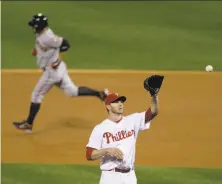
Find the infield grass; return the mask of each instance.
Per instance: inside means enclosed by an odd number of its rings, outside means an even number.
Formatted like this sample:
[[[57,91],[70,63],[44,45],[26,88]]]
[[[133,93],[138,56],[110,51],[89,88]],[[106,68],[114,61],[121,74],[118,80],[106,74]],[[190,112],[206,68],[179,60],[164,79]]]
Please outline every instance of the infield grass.
[[[99,166],[72,165],[48,165],[26,164],[2,164],[2,184],[38,184],[42,183],[55,184],[98,184],[100,176]],[[197,184],[222,184],[222,169],[190,168],[177,168],[171,167],[167,168],[155,167],[137,167],[136,172],[139,184]]]

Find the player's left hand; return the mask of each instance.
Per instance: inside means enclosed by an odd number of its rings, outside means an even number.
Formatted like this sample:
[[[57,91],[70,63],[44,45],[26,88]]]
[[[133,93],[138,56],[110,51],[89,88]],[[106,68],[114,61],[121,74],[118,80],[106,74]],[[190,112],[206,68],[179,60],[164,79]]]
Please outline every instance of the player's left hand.
[[[164,81],[164,76],[160,75],[153,75],[149,77],[144,80],[144,88],[149,92],[151,96],[157,95],[162,85],[163,79]]]

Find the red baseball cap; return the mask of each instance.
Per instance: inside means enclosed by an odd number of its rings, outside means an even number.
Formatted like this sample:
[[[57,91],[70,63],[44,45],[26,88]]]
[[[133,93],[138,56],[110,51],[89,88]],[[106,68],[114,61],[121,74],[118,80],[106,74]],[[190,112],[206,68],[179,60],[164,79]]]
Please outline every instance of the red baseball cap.
[[[105,100],[105,104],[108,105],[111,103],[115,102],[115,101],[119,100],[123,102],[127,101],[126,100],[126,97],[125,96],[121,96],[117,93],[112,93],[108,95]]]

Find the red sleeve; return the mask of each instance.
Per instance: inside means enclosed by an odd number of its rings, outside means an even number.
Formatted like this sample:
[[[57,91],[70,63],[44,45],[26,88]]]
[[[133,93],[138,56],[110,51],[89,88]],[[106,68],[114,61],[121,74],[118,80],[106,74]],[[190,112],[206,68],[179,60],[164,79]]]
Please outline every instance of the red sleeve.
[[[145,120],[146,122],[151,120],[158,114],[154,114],[151,112],[151,108],[150,108],[146,111],[145,116]]]
[[[86,147],[86,156],[87,160],[91,160],[91,157],[93,150],[97,150],[95,149],[96,148]]]

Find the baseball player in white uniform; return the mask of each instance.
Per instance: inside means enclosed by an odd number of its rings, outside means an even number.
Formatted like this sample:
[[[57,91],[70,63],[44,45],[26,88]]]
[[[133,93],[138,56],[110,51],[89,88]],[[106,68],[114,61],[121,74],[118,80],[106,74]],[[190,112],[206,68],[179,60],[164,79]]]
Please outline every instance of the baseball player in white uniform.
[[[94,128],[90,136],[89,141],[86,147],[86,156],[87,160],[96,160],[100,159],[100,168],[102,172],[100,180],[100,184],[136,184],[137,180],[134,168],[135,154],[135,148],[136,142],[139,132],[148,129],[150,126],[151,121],[158,113],[158,98],[157,94],[152,96],[152,102],[151,107],[147,110],[143,112],[138,113],[134,113],[127,116],[122,116],[124,107],[123,103],[127,100],[125,96],[120,96],[116,93],[112,93],[107,96],[105,102],[106,108],[108,112],[108,118],[106,119],[96,126]]]
[[[42,75],[35,87],[32,93],[31,99],[30,110],[27,119],[21,122],[13,122],[13,125],[17,128],[28,132],[32,131],[34,120],[40,108],[41,103],[44,97],[50,90],[54,85],[58,87],[63,90],[65,94],[71,97],[82,96],[95,96],[104,101],[108,93],[107,89],[99,91],[82,86],[78,86],[73,83],[68,74],[66,65],[63,60],[64,51],[65,53],[70,47],[69,41],[62,37],[56,35],[48,26],[48,17],[40,13],[32,16],[32,20],[28,22],[29,26],[34,29],[36,36],[36,42],[32,54],[37,57],[37,64],[39,68],[43,70]]]

